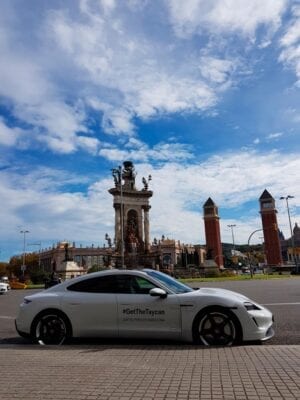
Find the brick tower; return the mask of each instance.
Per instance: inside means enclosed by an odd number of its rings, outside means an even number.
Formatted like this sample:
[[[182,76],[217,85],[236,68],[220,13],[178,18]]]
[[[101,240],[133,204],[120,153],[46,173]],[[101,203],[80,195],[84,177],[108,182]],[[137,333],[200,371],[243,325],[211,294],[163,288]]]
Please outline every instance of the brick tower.
[[[275,208],[275,200],[267,190],[264,191],[259,199],[260,205],[260,212],[262,220],[263,232],[264,236],[266,259],[268,265],[280,265],[283,263],[282,258],[278,227],[277,224],[277,211]]]
[[[218,212],[218,208],[211,198],[208,198],[203,207],[204,211],[205,234],[206,238],[206,243],[207,259],[215,261],[219,268],[223,266],[223,260],[221,240],[219,219]]]

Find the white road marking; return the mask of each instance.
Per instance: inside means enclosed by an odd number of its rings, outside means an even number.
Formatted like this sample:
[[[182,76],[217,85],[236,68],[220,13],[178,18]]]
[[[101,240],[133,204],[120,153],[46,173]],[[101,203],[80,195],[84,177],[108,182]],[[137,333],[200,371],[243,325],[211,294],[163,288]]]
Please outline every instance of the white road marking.
[[[300,305],[300,302],[295,302],[291,303],[273,303],[263,304],[263,306],[287,306],[296,305]]]
[[[0,319],[15,319],[15,317],[9,316],[0,316]]]

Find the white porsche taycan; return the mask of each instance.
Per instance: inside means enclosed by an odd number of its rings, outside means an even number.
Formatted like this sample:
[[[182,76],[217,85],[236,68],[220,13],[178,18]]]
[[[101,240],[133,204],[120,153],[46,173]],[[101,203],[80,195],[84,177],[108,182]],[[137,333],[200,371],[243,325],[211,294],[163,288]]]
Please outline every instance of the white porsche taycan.
[[[273,317],[270,311],[241,294],[222,289],[204,288],[195,290],[171,277],[156,270],[145,269],[140,271],[126,270],[109,270],[90,274],[69,280],[36,294],[25,297],[16,320],[16,329],[21,336],[28,337],[38,344],[60,344],[73,337],[105,337],[175,339],[207,345],[227,346],[248,341],[265,341],[273,336]]]

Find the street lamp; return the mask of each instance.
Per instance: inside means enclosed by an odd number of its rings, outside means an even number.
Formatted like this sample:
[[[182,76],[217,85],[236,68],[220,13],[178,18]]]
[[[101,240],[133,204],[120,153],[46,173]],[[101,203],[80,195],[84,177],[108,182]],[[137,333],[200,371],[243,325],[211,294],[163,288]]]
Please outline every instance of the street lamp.
[[[120,183],[120,202],[121,210],[120,208],[121,226],[121,268],[124,269],[125,269],[124,262],[124,222],[123,217],[124,219],[123,212],[123,190],[122,179],[123,181],[122,175],[123,171],[121,166],[119,166],[118,169],[119,169]]]
[[[253,268],[251,263],[250,246],[250,241],[252,237],[255,233],[263,231],[263,229],[259,228],[261,229],[257,229],[253,231],[250,235],[248,239],[248,257],[250,273],[251,274],[251,278],[253,278]]]
[[[265,254],[265,247],[264,236],[260,236],[259,239],[261,239],[262,243],[261,242],[262,246],[263,262],[265,265],[265,259],[266,261]]]
[[[24,275],[24,274],[26,267],[25,263],[26,241],[26,234],[30,232],[27,230],[21,230],[20,233],[23,234],[23,265],[21,267],[23,277]]]
[[[229,224],[231,225],[226,225],[231,228],[232,238],[233,247],[232,251],[233,249],[232,253],[234,253],[231,255],[234,255],[235,245],[234,237],[234,233],[233,228],[237,226],[234,224]]]
[[[288,215],[290,230],[291,237],[292,251],[292,258],[293,262],[297,265],[295,258],[294,251],[294,239],[292,227],[290,215],[289,204],[289,199],[295,198],[293,197],[295,196],[287,195],[286,197],[282,196],[281,198],[280,196],[280,200],[286,200],[286,203]]]
[[[123,205],[123,187],[122,183],[123,179],[123,172],[122,166],[118,166],[118,168],[116,168],[112,169],[112,174],[114,178],[116,186],[116,188],[119,184],[120,190],[120,204],[121,234],[121,268],[125,270],[124,259],[124,234]]]

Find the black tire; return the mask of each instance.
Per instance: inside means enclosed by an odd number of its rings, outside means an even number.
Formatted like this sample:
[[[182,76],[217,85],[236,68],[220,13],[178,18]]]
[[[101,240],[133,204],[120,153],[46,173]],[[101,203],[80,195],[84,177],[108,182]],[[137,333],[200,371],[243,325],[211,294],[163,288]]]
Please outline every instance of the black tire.
[[[204,310],[196,316],[193,326],[193,334],[194,342],[198,344],[202,344],[206,346],[229,346],[239,344],[242,338],[242,332],[240,324],[236,316],[229,310],[219,307],[215,307]]]
[[[34,320],[32,324],[31,331],[31,338],[33,342],[42,345],[60,345],[67,342],[71,337],[71,331],[72,333],[71,325],[66,315],[61,312],[57,310],[46,310],[38,315]]]

